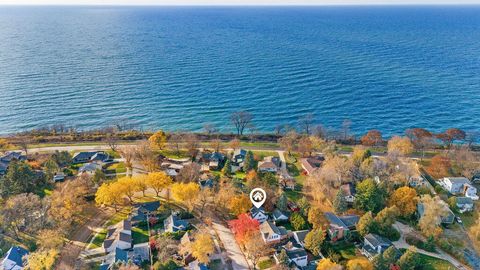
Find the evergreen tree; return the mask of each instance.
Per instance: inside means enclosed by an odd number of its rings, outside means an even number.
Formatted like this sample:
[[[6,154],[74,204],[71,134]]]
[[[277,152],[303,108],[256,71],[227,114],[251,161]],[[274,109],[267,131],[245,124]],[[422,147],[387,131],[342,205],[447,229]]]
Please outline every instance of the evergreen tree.
[[[232,171],[231,166],[231,161],[228,159],[225,163],[225,164],[222,170],[222,174],[226,176],[227,176],[231,175]]]
[[[345,198],[345,193],[343,189],[340,189],[337,193],[335,199],[334,198],[333,205],[334,209],[337,214],[341,214],[345,212],[348,208],[348,206],[347,202]]]
[[[384,206],[385,200],[384,195],[384,191],[376,184],[374,180],[370,179],[366,179],[357,185],[357,192],[355,201],[355,205],[357,209],[365,211],[371,211],[375,213],[381,210]]]
[[[297,204],[300,209],[301,214],[304,216],[306,216],[308,213],[310,208],[310,204],[307,198],[305,197],[301,197],[297,202]]]
[[[372,258],[372,263],[375,270],[384,270],[389,269],[389,264],[385,259],[382,253],[380,253]]]
[[[246,172],[250,171],[255,169],[255,163],[254,156],[252,151],[248,151],[245,156],[245,159],[243,169]]]
[[[288,266],[289,262],[289,259],[285,249],[282,249],[278,255],[277,257],[280,265],[283,265]]]
[[[367,212],[360,218],[358,223],[357,226],[357,231],[363,236],[364,236],[371,232],[375,232],[377,227],[377,225],[373,217],[372,212]]]
[[[321,247],[325,238],[324,232],[320,229],[315,229],[307,233],[307,234],[305,238],[305,248],[312,252],[312,254],[316,256],[320,256],[321,252]]]
[[[279,198],[276,204],[277,208],[282,211],[285,211],[287,208],[288,199],[286,195],[284,194],[286,193],[282,193]]]
[[[295,230],[302,230],[306,228],[307,227],[307,223],[303,216],[296,212],[294,212],[290,217],[290,222],[292,226]]]
[[[400,255],[398,251],[394,246],[391,246],[385,250],[382,255],[387,265],[395,264],[399,258],[399,254]]]
[[[35,188],[45,183],[38,181],[37,182],[38,178],[33,170],[27,163],[20,161],[15,160],[10,163],[6,174],[0,182],[0,189],[2,192],[3,197],[7,197],[11,195],[33,192]]]
[[[417,265],[417,260],[418,262],[417,255],[417,254],[414,248],[409,248],[400,258],[398,261],[398,264],[402,270],[414,270]]]

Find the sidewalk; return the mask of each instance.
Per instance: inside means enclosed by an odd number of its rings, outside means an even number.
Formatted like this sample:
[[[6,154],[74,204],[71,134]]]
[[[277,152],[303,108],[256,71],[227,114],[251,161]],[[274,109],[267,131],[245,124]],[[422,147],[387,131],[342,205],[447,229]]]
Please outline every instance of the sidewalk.
[[[217,233],[226,250],[228,256],[232,262],[232,266],[234,270],[249,270],[250,268],[234,237],[233,233],[228,228],[223,225],[213,221],[212,225],[214,229]]]

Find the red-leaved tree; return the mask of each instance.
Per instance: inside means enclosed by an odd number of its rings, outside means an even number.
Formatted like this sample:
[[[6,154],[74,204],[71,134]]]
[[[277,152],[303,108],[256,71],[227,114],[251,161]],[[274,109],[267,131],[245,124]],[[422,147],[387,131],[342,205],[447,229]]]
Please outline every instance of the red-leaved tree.
[[[258,232],[260,223],[257,220],[253,219],[247,214],[241,214],[236,219],[229,221],[229,225],[232,231],[235,235],[237,242],[243,245],[245,242],[248,235],[253,232]]]

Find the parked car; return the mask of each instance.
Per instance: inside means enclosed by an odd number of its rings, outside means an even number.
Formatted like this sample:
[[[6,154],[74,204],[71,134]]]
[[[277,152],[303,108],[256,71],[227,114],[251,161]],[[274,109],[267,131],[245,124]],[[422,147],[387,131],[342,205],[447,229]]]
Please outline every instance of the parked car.
[[[455,217],[457,223],[462,224],[463,224],[463,223],[460,217],[458,216]]]

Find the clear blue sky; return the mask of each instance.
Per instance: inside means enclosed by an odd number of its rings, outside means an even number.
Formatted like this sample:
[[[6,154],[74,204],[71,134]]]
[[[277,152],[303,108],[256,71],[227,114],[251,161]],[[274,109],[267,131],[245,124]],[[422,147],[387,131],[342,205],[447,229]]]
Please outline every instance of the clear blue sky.
[[[0,4],[34,5],[77,5],[81,4],[90,5],[171,5],[360,5],[366,5],[370,4],[374,5],[389,4],[395,5],[402,4],[480,4],[480,0],[0,0]]]

